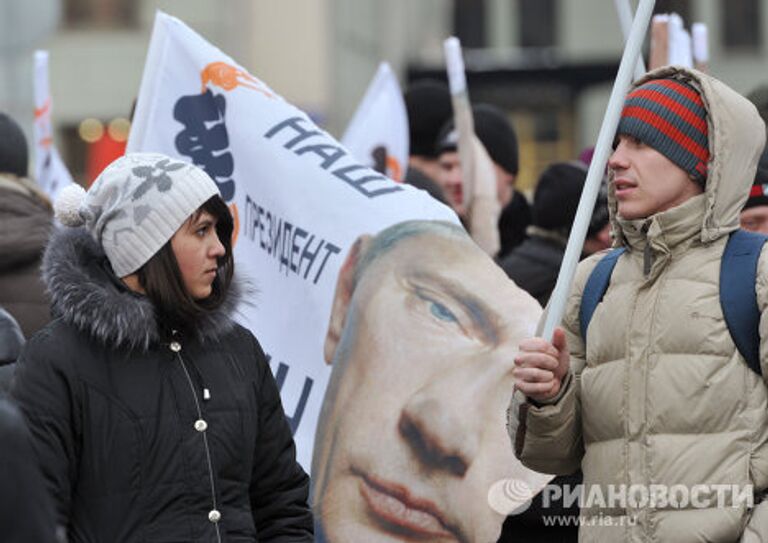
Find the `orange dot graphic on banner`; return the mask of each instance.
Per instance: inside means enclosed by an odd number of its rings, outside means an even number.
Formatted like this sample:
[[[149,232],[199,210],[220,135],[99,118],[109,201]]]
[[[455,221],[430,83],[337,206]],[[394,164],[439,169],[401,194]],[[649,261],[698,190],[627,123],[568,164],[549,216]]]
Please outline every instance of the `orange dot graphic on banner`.
[[[238,87],[248,88],[260,92],[269,98],[273,98],[272,94],[266,91],[262,82],[247,72],[236,67],[223,62],[214,62],[205,66],[201,73],[202,87],[204,93],[209,83],[218,86],[226,91],[230,91]]]
[[[386,166],[391,178],[398,182],[402,182],[403,178],[402,172],[402,168],[398,160],[392,155],[388,155],[386,161]]]

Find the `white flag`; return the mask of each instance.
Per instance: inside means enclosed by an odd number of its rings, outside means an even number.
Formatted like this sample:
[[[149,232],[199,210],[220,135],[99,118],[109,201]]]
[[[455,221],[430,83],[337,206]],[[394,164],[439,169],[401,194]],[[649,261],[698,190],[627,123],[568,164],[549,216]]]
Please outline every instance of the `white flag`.
[[[239,271],[252,278],[260,290],[254,306],[242,307],[242,323],[254,332],[268,355],[297,444],[299,462],[309,472],[315,427],[331,368],[323,361],[323,348],[338,271],[353,242],[362,233],[375,234],[387,226],[409,219],[443,220],[459,224],[453,212],[421,191],[395,182],[365,166],[307,116],[176,18],[158,13],[145,66],[127,152],[156,151],[198,164],[215,180],[236,221],[235,257]]]
[[[53,142],[52,115],[52,99],[50,94],[48,60],[49,56],[47,51],[35,51],[34,89],[35,105],[34,119],[35,163],[36,181],[52,200],[55,200],[57,194],[65,186],[73,183],[72,177],[63,162]]]
[[[382,62],[378,69],[342,138],[341,142],[359,162],[397,181],[402,181],[406,171],[409,149],[408,117],[402,93],[397,80],[388,63]]]

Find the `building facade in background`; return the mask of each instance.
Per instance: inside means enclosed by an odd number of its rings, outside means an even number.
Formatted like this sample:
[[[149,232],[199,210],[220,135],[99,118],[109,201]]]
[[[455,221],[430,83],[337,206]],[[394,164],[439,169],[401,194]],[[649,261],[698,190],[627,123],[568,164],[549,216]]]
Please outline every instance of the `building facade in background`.
[[[210,0],[9,0],[0,19],[0,108],[18,117],[32,135],[32,55],[35,49],[49,49],[57,140],[64,159],[77,179],[84,184],[93,173],[91,154],[124,138],[141,77],[155,11],[159,9],[182,19],[334,134],[340,136],[381,60],[390,62],[403,84],[419,77],[443,77],[442,40],[450,35],[459,35],[465,48],[470,95],[473,101],[493,102],[509,113],[519,134],[521,158],[520,186],[529,189],[547,163],[572,158],[595,141],[623,45],[613,0],[274,0],[217,2]],[[678,11],[688,24],[701,21],[708,25],[710,41],[710,72],[744,94],[768,81],[764,69],[768,8],[763,0],[658,0],[656,12]]]

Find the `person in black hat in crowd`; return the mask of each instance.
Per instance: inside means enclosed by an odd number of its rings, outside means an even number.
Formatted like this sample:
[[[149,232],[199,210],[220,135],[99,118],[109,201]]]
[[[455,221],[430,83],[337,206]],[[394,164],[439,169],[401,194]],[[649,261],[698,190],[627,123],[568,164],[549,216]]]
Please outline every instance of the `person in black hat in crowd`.
[[[584,243],[582,251],[582,257],[584,258],[600,251],[610,248],[612,244],[612,238],[609,211],[607,201],[607,196],[608,188],[607,181],[604,177],[593,211],[590,223]]]
[[[19,125],[8,115],[0,112],[0,223],[0,233],[0,303],[19,323],[25,336],[29,336],[44,326],[50,319],[50,303],[39,272],[43,250],[51,232],[53,212],[49,199],[28,176],[28,148],[26,139]]]
[[[524,239],[526,229],[530,221],[530,207],[524,195],[513,190],[519,168],[519,161],[517,137],[511,124],[503,112],[498,108],[489,104],[478,104],[472,107],[475,133],[493,162],[496,179],[497,199],[502,211],[498,222],[501,246],[498,256],[503,256]],[[466,216],[466,210],[464,206],[461,166],[457,148],[458,136],[452,119],[443,127],[437,140],[436,149],[441,170],[439,182],[451,205],[463,220]]]
[[[532,211],[532,223],[527,230],[528,238],[500,261],[500,265],[511,279],[545,306],[555,285],[575,214],[586,177],[587,169],[580,161],[553,163],[540,176],[535,190]]]
[[[744,206],[740,215],[740,224],[743,229],[768,235],[768,169],[760,167],[757,171],[755,177],[748,199]]]
[[[608,205],[607,199],[608,191],[608,182],[607,175],[604,175],[593,210],[592,216],[582,250],[582,257],[584,258],[595,253],[611,247],[612,243],[612,238]],[[579,161],[589,168],[594,154],[594,147],[587,147],[579,155]]]
[[[508,255],[512,250],[525,241],[527,228],[531,224],[532,216],[530,204],[524,195],[518,191],[514,191],[511,199],[507,205],[503,207],[499,218],[498,225],[500,237],[500,248],[496,259],[501,259]]]
[[[404,94],[409,126],[409,161],[404,182],[426,191],[434,198],[448,205],[445,195],[437,182],[439,174],[439,166],[434,144],[441,128],[452,117],[452,107],[450,93],[445,83],[430,79],[422,79],[412,83]]]

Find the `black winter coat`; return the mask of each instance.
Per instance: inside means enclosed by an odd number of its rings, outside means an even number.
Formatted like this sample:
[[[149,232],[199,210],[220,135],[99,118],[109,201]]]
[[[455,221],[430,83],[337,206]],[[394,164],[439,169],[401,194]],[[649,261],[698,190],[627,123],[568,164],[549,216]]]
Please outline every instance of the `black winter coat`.
[[[20,353],[25,342],[25,339],[17,322],[10,314],[0,307],[0,397],[6,394],[9,390],[15,368],[15,363]]]
[[[537,235],[532,235],[499,262],[500,265],[510,278],[521,288],[533,296],[544,307],[547,303],[556,283],[559,271],[565,251],[566,240],[562,242]]]
[[[32,453],[30,437],[21,415],[16,407],[4,398],[0,397],[0,475],[0,538],[3,543],[55,543],[59,540],[56,536],[53,508],[45,491],[42,478],[37,464],[29,460]]]
[[[20,358],[14,393],[30,426],[34,447],[55,504],[59,523],[67,527],[70,542],[312,542],[312,517],[307,504],[309,479],[295,460],[295,448],[271,371],[256,338],[228,317],[236,302],[229,299],[221,314],[204,319],[195,335],[161,340],[149,300],[126,289],[110,273],[98,245],[82,229],[56,234],[46,253],[43,270],[59,317],[28,342]]]

